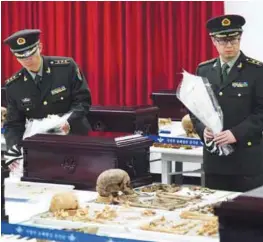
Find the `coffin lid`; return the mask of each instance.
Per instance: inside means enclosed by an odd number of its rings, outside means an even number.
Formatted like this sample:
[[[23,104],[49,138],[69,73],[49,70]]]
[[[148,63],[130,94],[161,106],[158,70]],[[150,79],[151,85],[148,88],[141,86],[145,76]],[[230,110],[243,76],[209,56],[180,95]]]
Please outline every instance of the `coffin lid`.
[[[67,135],[65,136],[50,134],[39,134],[28,138],[23,141],[23,148],[38,147],[45,147],[49,146],[56,147],[56,146],[68,148],[84,148],[90,150],[99,150],[103,151],[108,150],[123,150],[141,148],[145,147],[149,147],[153,142],[147,138],[139,134],[120,135],[120,133],[108,132],[90,132],[88,136]]]
[[[159,108],[155,106],[148,105],[136,106],[105,106],[93,105],[92,107],[91,105],[90,112],[93,113],[107,113],[118,114],[123,113],[127,114],[136,115],[148,113],[153,112],[158,112]]]
[[[176,96],[176,90],[171,90],[172,89],[168,90],[161,90],[152,92],[151,97],[156,96]]]
[[[164,91],[153,92],[150,97],[153,101],[154,105],[160,106],[165,105],[167,105],[169,103],[173,103],[173,105],[184,106],[181,102],[177,97],[176,94],[176,90],[162,90]]]

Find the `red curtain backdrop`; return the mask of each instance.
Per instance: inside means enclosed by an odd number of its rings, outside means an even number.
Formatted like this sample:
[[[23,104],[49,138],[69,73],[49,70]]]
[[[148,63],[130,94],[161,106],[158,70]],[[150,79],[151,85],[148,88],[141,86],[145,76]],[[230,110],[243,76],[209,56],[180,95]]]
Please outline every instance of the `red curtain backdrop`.
[[[1,2],[2,29],[1,34],[2,41],[12,33],[21,29],[30,28],[40,28],[42,32],[41,40],[44,46],[43,54],[55,56],[70,56],[74,58],[86,76],[92,94],[93,104],[108,105],[129,105],[151,104],[150,95],[153,91],[164,89],[175,89],[181,78],[180,72],[184,69],[193,73],[198,63],[205,60],[216,56],[216,52],[212,45],[205,27],[206,20],[214,16],[224,14],[224,2],[195,2],[149,2],[145,1],[131,2],[81,2],[40,2],[26,1],[14,2]],[[2,66],[1,81],[3,86],[5,80],[21,68],[7,47],[2,43]]]

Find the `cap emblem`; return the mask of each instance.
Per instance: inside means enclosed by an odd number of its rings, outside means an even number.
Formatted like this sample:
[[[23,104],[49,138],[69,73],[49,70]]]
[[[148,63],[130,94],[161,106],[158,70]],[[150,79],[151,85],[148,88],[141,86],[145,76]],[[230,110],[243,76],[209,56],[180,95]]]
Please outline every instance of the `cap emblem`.
[[[18,38],[17,40],[17,44],[20,45],[22,45],[26,43],[26,42],[25,38]]]
[[[230,26],[231,22],[228,18],[224,18],[221,23],[223,27],[224,26]]]

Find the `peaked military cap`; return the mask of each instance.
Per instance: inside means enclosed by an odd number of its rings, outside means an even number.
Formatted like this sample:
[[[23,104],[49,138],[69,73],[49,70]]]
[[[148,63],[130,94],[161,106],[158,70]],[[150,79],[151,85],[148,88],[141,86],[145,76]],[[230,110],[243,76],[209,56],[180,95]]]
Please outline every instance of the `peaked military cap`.
[[[242,26],[246,23],[245,18],[239,15],[222,15],[208,20],[206,26],[211,36],[220,37],[230,37],[239,35],[243,31]]]
[[[41,31],[38,29],[27,29],[16,32],[3,41],[5,42],[4,43],[9,45],[10,49],[14,55],[18,58],[25,58],[30,56],[34,54],[37,50],[39,42],[39,38]]]

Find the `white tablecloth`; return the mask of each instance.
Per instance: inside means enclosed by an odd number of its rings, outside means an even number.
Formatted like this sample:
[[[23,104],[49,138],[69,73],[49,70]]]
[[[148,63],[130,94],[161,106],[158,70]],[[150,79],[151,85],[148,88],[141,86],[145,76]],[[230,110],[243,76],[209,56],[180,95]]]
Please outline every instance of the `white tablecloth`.
[[[191,150],[175,149],[163,148],[155,147],[151,147],[150,150],[151,153],[159,153],[161,161],[160,160],[161,166],[161,175],[162,183],[170,184],[171,182],[171,175],[176,173],[180,173],[180,172],[185,175],[189,175],[189,171],[191,175],[197,176],[201,176],[201,182],[203,186],[205,182],[204,180],[204,176],[202,176],[203,151],[202,147],[193,149]],[[183,164],[183,169],[178,171],[173,165],[174,162],[179,162]],[[187,167],[187,170],[185,164],[187,164],[190,163],[192,164]],[[200,171],[199,173],[193,172],[197,170],[201,170]]]
[[[150,152],[151,152],[150,159],[151,160],[150,167],[150,172],[154,174],[162,174],[162,164],[161,160],[163,155],[167,156],[166,157],[170,156],[172,161],[182,161],[183,163],[183,171],[185,172],[184,176],[189,176],[200,177],[200,173],[192,172],[189,173],[188,171],[192,171],[196,170],[201,169],[200,160],[199,158],[202,157],[202,148],[198,148],[193,150],[180,150],[176,149],[164,148],[151,147]],[[176,121],[174,122],[173,123],[173,135],[177,135],[178,136],[184,134],[185,132],[183,129],[180,121]],[[172,162],[172,170],[175,170],[175,164],[176,163]]]
[[[49,207],[51,197],[52,197],[50,192],[39,195],[35,195],[31,197],[29,201],[25,202],[13,201],[6,201],[6,208],[10,223],[19,223],[32,226],[32,222],[28,221],[31,217],[40,213],[47,211]],[[184,242],[188,241],[195,242],[219,242],[219,238],[214,238],[198,236],[180,236],[160,233],[153,234],[150,232],[130,229],[130,231],[124,232],[117,232],[113,229],[109,230],[108,228],[107,232],[101,232],[101,235],[112,237],[127,238],[140,240],[147,241],[153,241],[174,242],[175,240],[178,242]],[[79,198],[80,203],[85,203],[96,198],[97,192],[79,191],[74,190]],[[7,189],[6,193],[9,198],[13,196],[13,197],[17,198],[18,196],[16,192],[12,192],[12,186],[14,189],[14,183],[20,184],[18,182],[14,182],[14,179],[7,179],[5,183]],[[25,191],[23,197],[23,188],[21,188],[21,192],[19,196],[23,198],[29,195]],[[31,183],[35,188],[38,184],[36,183]],[[41,190],[42,185],[38,187]],[[39,225],[37,226],[43,227],[43,225]],[[12,240],[15,241],[21,241],[19,240]],[[158,238],[156,237],[158,234]]]

